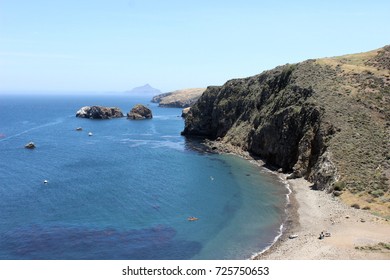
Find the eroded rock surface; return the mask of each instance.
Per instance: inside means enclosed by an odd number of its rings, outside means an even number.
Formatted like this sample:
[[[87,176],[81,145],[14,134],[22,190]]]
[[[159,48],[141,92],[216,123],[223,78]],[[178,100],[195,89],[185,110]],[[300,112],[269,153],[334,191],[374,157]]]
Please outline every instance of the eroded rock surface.
[[[91,106],[85,106],[76,112],[76,117],[84,118],[97,119],[104,119],[119,118],[124,116],[122,112],[119,108],[115,107],[92,106]]]

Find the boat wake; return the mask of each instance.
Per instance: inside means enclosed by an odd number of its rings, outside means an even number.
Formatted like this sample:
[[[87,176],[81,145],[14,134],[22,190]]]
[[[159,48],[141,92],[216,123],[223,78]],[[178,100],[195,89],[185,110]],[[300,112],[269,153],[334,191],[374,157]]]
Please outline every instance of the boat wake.
[[[47,123],[36,126],[23,131],[9,136],[5,136],[5,137],[0,139],[0,142],[15,138],[28,133],[32,131],[35,131],[44,128],[52,126],[57,125],[64,122],[65,120],[65,118],[59,118],[52,122]]]

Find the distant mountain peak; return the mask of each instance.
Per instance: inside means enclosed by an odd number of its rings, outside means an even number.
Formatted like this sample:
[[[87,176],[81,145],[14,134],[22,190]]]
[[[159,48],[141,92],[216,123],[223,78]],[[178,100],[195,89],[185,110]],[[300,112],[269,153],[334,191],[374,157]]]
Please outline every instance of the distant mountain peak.
[[[135,94],[150,95],[154,95],[161,94],[161,91],[158,89],[152,87],[149,83],[145,84],[146,85],[136,87],[128,91],[126,91],[126,93]]]

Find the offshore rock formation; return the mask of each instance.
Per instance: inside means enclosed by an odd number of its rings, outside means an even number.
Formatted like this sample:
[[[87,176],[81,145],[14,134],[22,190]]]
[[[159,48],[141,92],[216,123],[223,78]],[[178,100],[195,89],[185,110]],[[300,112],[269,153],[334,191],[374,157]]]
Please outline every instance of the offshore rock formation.
[[[120,109],[116,107],[112,107],[94,106],[85,106],[78,110],[76,114],[76,117],[84,118],[97,119],[104,119],[119,118],[124,116]]]
[[[141,104],[138,104],[134,106],[128,114],[127,112],[127,118],[129,119],[136,120],[147,119],[151,119],[152,117],[152,111],[148,108],[145,106]]]
[[[206,89],[204,88],[190,88],[188,89],[177,90],[175,91],[161,94],[153,97],[151,101],[151,102],[158,103],[160,107],[169,107],[184,108],[192,106],[199,98]]]
[[[305,61],[297,64],[280,66],[250,78],[230,80],[222,86],[208,87],[186,116],[183,136],[201,136],[237,147],[254,155],[259,156],[269,164],[286,172],[292,172],[292,177],[304,177],[314,183],[314,188],[332,191],[336,181],[353,193],[362,192],[372,197],[389,197],[390,155],[390,45],[381,49],[361,54]]]

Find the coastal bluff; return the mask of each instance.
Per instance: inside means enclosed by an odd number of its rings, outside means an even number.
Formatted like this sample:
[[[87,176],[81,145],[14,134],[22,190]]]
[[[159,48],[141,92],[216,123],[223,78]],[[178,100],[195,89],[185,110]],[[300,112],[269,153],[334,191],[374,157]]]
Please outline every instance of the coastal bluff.
[[[76,117],[82,118],[99,119],[104,119],[119,118],[124,116],[122,112],[119,108],[115,107],[92,106],[91,106],[85,106],[81,108],[76,112]]]
[[[165,93],[155,96],[152,98],[151,102],[155,103],[159,103],[159,107],[167,107],[184,108],[192,106],[200,97],[206,89],[204,88],[190,88],[188,89],[183,89]]]
[[[379,49],[363,53],[320,59],[311,59],[300,63],[283,65],[248,78],[230,80],[221,86],[210,86],[191,108],[185,118],[185,126],[182,134],[188,137],[204,137],[214,141],[220,146],[229,145],[263,159],[267,165],[287,173],[291,173],[290,178],[302,177],[313,183],[314,189],[330,191],[336,196],[340,196],[348,204],[376,211],[383,214],[390,214],[390,136],[390,45]]]

